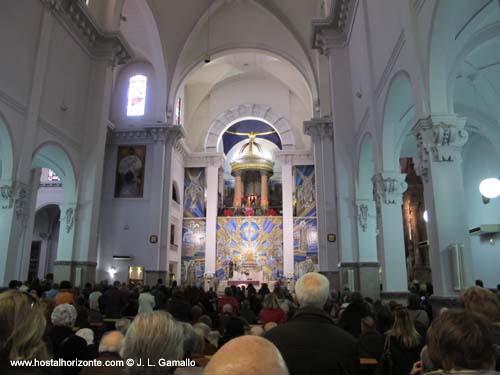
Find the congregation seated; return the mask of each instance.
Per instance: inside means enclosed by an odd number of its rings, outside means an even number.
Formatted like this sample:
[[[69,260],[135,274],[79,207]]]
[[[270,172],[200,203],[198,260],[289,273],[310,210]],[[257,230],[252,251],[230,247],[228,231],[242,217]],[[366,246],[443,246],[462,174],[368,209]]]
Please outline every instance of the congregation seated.
[[[226,287],[224,291],[224,296],[220,297],[218,301],[218,312],[222,312],[223,307],[226,305],[230,305],[232,308],[232,312],[236,317],[239,313],[239,303],[237,299],[233,296],[233,292],[231,288],[230,287]]]
[[[243,336],[230,341],[219,350],[212,358],[205,369],[204,375],[231,375],[235,374],[256,375],[288,375],[289,373],[282,356],[275,346],[267,340],[258,336]]]
[[[311,272],[304,275],[296,282],[295,289],[299,308],[293,317],[286,323],[276,327],[265,333],[264,337],[268,339],[275,344],[281,353],[292,375],[306,375],[325,374],[338,375],[351,372],[356,372],[359,365],[355,339],[348,333],[336,326],[333,320],[323,309],[330,292],[330,283],[326,277],[318,273]]]
[[[222,335],[218,342],[218,347],[221,347],[229,341],[233,339],[241,336],[245,334],[244,322],[240,319],[235,317],[230,317],[228,322]]]
[[[420,297],[416,294],[412,293],[408,298],[408,310],[410,317],[421,336],[425,336],[425,332],[429,326],[429,321],[430,321],[428,313],[423,309],[420,303]]]

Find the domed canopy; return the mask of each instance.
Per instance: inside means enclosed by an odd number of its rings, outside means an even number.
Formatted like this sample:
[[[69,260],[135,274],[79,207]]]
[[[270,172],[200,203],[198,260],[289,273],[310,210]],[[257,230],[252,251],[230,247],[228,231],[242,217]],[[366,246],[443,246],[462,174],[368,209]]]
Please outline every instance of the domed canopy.
[[[261,145],[256,141],[257,133],[252,132],[248,135],[249,141],[242,146],[239,152],[237,159],[231,163],[231,172],[234,176],[234,172],[241,171],[252,170],[265,171],[273,173],[274,162],[268,158],[266,156],[262,149]]]

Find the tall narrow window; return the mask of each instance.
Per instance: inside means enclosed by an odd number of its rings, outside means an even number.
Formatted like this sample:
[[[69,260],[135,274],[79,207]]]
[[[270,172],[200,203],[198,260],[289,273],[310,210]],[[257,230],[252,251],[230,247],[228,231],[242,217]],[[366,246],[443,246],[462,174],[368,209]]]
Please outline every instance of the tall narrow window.
[[[129,84],[128,95],[127,112],[127,116],[143,116],[145,112],[146,91],[147,87],[147,77],[143,75],[135,75],[130,78]]]

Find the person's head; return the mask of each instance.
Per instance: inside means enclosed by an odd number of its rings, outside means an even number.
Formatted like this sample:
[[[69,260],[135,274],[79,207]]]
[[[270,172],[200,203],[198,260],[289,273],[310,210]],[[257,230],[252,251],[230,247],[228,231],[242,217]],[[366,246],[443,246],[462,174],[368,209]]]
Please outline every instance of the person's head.
[[[267,332],[274,328],[278,326],[279,325],[275,322],[267,322],[263,327],[263,331],[266,332]]]
[[[99,353],[109,352],[112,353],[120,353],[123,344],[124,336],[121,332],[117,331],[109,331],[102,336],[98,349]]]
[[[250,330],[250,335],[261,336],[264,334],[264,328],[259,325],[253,325]]]
[[[363,298],[361,293],[357,292],[352,292],[350,295],[350,299],[351,303],[356,304],[363,304],[364,302]]]
[[[57,290],[59,289],[59,284],[57,283],[53,283],[52,285],[52,289]]]
[[[297,282],[295,286],[295,291],[297,299],[301,307],[310,307],[323,308],[328,298],[330,284],[328,280],[325,276],[315,272],[311,272],[303,275]]]
[[[222,310],[223,314],[232,314],[233,310],[231,305],[229,304],[224,304]]]
[[[8,288],[11,289],[17,290],[16,289],[18,288],[18,284],[17,280],[11,280],[9,283]]]
[[[183,352],[184,358],[191,358],[193,354],[202,354],[204,351],[204,337],[198,334],[192,326],[189,323],[183,322],[181,323],[183,331]]]
[[[83,329],[79,329],[75,334],[80,337],[84,339],[86,341],[87,345],[91,345],[94,344],[94,333],[91,329],[87,328],[81,328]]]
[[[233,291],[232,291],[231,287],[226,287],[224,291],[225,296],[231,296],[233,295]]]
[[[201,307],[197,305],[194,305],[191,309],[191,316],[193,321],[197,322],[202,315],[203,315],[203,311]]]
[[[458,370],[488,370],[494,368],[496,355],[495,347],[491,331],[491,326],[484,316],[469,311],[461,310],[449,310],[433,321],[428,331],[428,353],[432,362],[439,367],[446,371],[453,369]]]
[[[118,319],[115,323],[115,329],[120,332],[124,335],[127,333],[128,328],[129,328],[131,323],[129,319],[127,318],[120,318],[122,319]]]
[[[361,332],[364,333],[376,331],[376,323],[375,319],[371,316],[365,316],[365,317],[361,319]]]
[[[157,363],[160,358],[167,360],[180,360],[183,355],[183,328],[171,315],[163,311],[155,311],[137,315],[128,330],[124,340],[121,352],[121,357],[125,359],[133,359],[136,363],[140,360],[146,364],[149,358],[149,363]],[[147,370],[152,371],[149,373],[156,373],[153,367],[144,371],[143,368],[135,367],[127,367],[129,373],[148,374]],[[164,367],[165,373],[167,373],[172,369]]]
[[[289,374],[285,363],[279,351],[270,341],[258,336],[243,336],[230,341],[217,351],[208,364],[205,369],[204,375],[229,375],[241,373],[243,368],[245,375],[259,375],[263,374],[270,375],[287,375]]]
[[[266,309],[276,309],[280,308],[278,300],[275,294],[274,293],[270,293],[265,296],[263,300],[263,304],[262,307]]]
[[[77,317],[77,313],[75,308],[73,305],[65,303],[60,305],[56,306],[52,312],[51,317],[51,321],[54,326],[69,327],[73,327],[75,323]]]
[[[144,285],[142,289],[142,293],[148,293],[150,292],[150,288],[149,285]]]
[[[475,282],[475,285],[479,287],[484,287],[484,284],[482,280],[481,279],[477,279]]]
[[[25,293],[18,292],[14,290],[9,290],[0,294],[0,356],[9,360],[24,359],[48,359],[46,347],[42,339],[46,326],[46,322],[42,307],[35,298]]]
[[[207,315],[202,315],[198,320],[199,323],[203,323],[205,324],[210,328],[212,328],[212,319]]]
[[[478,313],[483,315],[491,322],[500,322],[500,302],[497,296],[492,292],[487,289],[476,286],[475,287],[471,287],[461,293],[459,302],[464,308],[466,310]]]
[[[113,285],[115,288],[119,288],[121,285],[120,281],[115,281],[113,284]]]
[[[70,281],[64,280],[60,282],[60,289],[63,289],[68,290],[72,289],[72,285]]]
[[[410,348],[415,347],[420,341],[420,335],[416,330],[413,322],[410,316],[408,309],[401,307],[397,307],[394,312],[394,322],[392,327],[389,332],[390,335],[399,338],[405,347]]]
[[[163,283],[163,279],[161,278],[160,277],[157,281],[157,285],[162,285]]]
[[[208,340],[210,335],[211,331],[210,327],[204,323],[198,322],[199,323],[194,324],[193,328],[197,334],[204,338],[204,339]]]

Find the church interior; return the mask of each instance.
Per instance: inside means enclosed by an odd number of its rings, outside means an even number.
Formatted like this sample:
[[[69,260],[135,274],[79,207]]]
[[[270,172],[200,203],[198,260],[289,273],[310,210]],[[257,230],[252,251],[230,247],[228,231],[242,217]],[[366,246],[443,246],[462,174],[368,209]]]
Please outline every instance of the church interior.
[[[435,296],[448,299],[480,278],[491,289],[498,284],[500,215],[500,145],[499,78],[500,4],[497,0],[306,0],[171,0],[11,0],[2,2],[0,16],[0,48],[3,52],[0,75],[0,281],[42,279],[48,274],[79,286],[104,280],[151,286],[160,278],[169,284],[201,286],[223,291],[226,286],[284,283],[291,291],[299,277],[313,271],[324,274],[336,290],[357,290],[367,296],[405,297],[412,284],[431,285]]]

